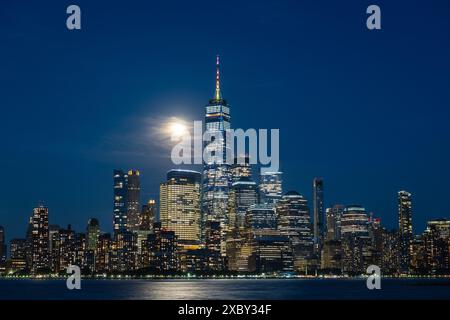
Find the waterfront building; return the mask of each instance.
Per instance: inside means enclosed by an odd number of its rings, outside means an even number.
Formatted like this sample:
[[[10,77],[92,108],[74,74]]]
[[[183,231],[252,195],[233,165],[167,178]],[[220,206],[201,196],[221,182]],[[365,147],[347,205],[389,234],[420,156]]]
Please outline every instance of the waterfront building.
[[[11,270],[13,273],[25,271],[27,268],[27,262],[26,258],[27,252],[27,243],[26,239],[13,239],[10,243],[10,252],[11,266]]]
[[[365,267],[367,263],[367,259],[370,255],[371,243],[371,239],[369,236],[369,231],[368,224],[369,220],[365,210],[362,206],[356,205],[350,205],[345,208],[341,220],[342,254],[343,252],[343,271],[350,274],[357,274],[365,272]]]
[[[179,245],[190,245],[199,243],[201,236],[201,173],[189,170],[170,170],[167,174],[167,181],[160,185],[160,211],[161,227],[169,231],[174,231]]]
[[[323,190],[323,178],[314,178],[313,183],[313,223],[314,245],[314,249],[316,254],[320,254],[321,247],[324,239],[325,231],[326,233],[325,216]]]
[[[294,270],[306,274],[311,266],[311,259],[313,251],[313,239],[310,226],[310,213],[306,199],[301,195],[294,191],[290,191],[283,196],[276,204],[276,210],[278,217],[278,229],[281,235],[288,237],[293,250],[294,262]]]
[[[113,218],[113,227],[114,233],[127,230],[127,193],[128,175],[124,171],[120,170],[113,170],[113,187],[114,195]]]
[[[253,236],[248,229],[240,228],[236,228],[231,230],[227,238],[226,243],[226,247],[227,267],[229,271],[236,272],[244,272],[242,273],[254,272],[256,269],[256,264],[255,245],[253,240]]]
[[[33,209],[32,219],[31,252],[32,256],[31,260],[32,264],[32,269],[33,273],[44,272],[48,272],[50,266],[49,243],[49,236],[48,213],[48,209],[41,204],[39,206]]]
[[[95,262],[95,272],[100,273],[108,272],[110,269],[110,255],[112,244],[111,234],[105,233],[99,235],[97,243]]]
[[[410,268],[411,258],[412,249],[411,244],[413,238],[412,219],[412,196],[410,192],[404,191],[398,191],[398,214],[399,230],[400,252],[400,273],[408,273]]]
[[[208,251],[208,259],[207,266],[208,270],[216,271],[220,271],[224,269],[224,260],[221,254],[221,229],[220,222],[216,221],[208,221],[205,226],[205,246]]]
[[[141,189],[140,182],[140,170],[129,170],[127,174],[127,194],[126,198],[127,216],[127,229],[130,231],[135,231],[139,229],[140,223],[140,214],[141,210],[140,203],[140,193]]]
[[[87,239],[87,250],[90,250],[95,251],[97,247],[97,244],[100,233],[100,226],[99,221],[95,218],[91,218],[88,222],[86,233]]]
[[[431,220],[427,222],[427,227],[423,235],[426,257],[426,267],[430,274],[450,274],[450,220],[446,219],[437,219],[435,220]]]
[[[246,220],[246,227],[250,229],[255,237],[265,236],[269,236],[273,235],[276,236],[280,235],[280,234],[277,228],[278,222],[275,206],[274,204],[254,204],[249,207],[247,211]]]
[[[291,248],[289,237],[273,234],[271,235],[263,235],[255,238],[256,271],[259,273],[272,273],[293,272],[294,270],[292,246]]]
[[[178,250],[177,239],[174,231],[170,231],[162,228],[160,222],[154,224],[153,228],[154,232],[148,235],[147,240],[143,242],[143,253],[144,267],[149,269],[150,271],[158,273],[173,273],[179,270]]]
[[[5,231],[3,226],[0,226],[0,272],[5,269],[6,265],[7,252],[7,248],[5,240]]]

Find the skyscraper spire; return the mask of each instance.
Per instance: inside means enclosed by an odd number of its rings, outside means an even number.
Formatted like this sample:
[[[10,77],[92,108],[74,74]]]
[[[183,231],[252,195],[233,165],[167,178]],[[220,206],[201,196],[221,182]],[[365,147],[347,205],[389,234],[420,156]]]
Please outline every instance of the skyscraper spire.
[[[217,55],[216,60],[216,83],[215,96],[215,100],[221,100],[220,83],[220,60],[219,55]]]

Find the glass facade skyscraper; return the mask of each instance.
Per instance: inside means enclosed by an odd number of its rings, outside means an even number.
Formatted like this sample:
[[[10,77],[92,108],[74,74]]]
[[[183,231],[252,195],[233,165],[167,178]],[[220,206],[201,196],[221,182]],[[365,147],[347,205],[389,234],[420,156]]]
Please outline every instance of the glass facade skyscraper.
[[[178,239],[178,244],[195,244],[200,242],[201,236],[201,213],[200,209],[201,193],[201,173],[189,170],[170,170],[167,174],[167,181],[160,185],[160,216],[162,228],[170,231],[174,231]]]
[[[308,268],[308,261],[310,258],[312,252],[313,242],[310,224],[310,213],[306,199],[301,195],[294,191],[290,191],[283,196],[281,200],[279,200],[276,206],[276,209],[278,217],[278,228],[281,234],[289,238],[293,250],[294,258],[294,270],[302,272],[306,272]]]
[[[202,197],[202,204],[203,226],[209,221],[216,221],[220,222],[222,235],[221,236],[222,248],[225,244],[225,232],[228,228],[228,201],[229,193],[232,181],[231,164],[227,163],[226,154],[227,147],[226,134],[226,130],[231,128],[230,119],[230,107],[222,97],[220,85],[220,70],[219,57],[217,57],[216,68],[216,85],[214,97],[211,99],[206,107],[205,122],[206,135],[210,137],[210,142],[205,142],[205,152],[203,174]]]
[[[114,180],[114,196],[113,219],[113,227],[114,233],[121,231],[126,231],[127,227],[127,179],[128,177],[126,173],[121,170],[114,170],[113,174]]]

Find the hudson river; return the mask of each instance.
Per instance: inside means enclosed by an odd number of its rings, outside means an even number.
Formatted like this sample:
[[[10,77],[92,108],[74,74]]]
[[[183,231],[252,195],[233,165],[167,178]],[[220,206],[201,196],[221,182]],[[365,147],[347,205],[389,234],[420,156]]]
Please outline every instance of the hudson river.
[[[145,299],[168,299],[172,300],[185,299],[199,300],[218,299],[232,299],[236,300],[255,299],[291,300],[326,299],[450,299],[450,279],[381,279],[381,290],[368,290],[366,286],[366,279],[359,279],[228,279],[220,280],[216,279],[202,280],[197,279],[187,280],[81,280],[81,290],[67,290],[66,280],[0,280],[0,300],[11,299],[42,299],[46,300],[61,299]]]

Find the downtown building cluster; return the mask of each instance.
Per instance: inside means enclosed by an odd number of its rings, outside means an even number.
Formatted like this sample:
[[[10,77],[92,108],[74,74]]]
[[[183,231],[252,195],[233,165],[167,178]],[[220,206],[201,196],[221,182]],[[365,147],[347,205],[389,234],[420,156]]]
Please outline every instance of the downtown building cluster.
[[[325,208],[323,179],[317,178],[312,182],[313,196],[312,203],[296,191],[283,192],[281,172],[261,172],[256,177],[248,156],[244,155],[242,161],[227,162],[225,158],[219,163],[205,157],[202,172],[180,169],[170,170],[161,185],[159,201],[151,199],[141,206],[141,175],[139,170],[113,170],[113,233],[102,232],[99,221],[93,218],[88,221],[85,232],[76,232],[70,225],[65,228],[49,224],[49,210],[42,203],[32,210],[25,238],[11,240],[8,259],[4,231],[0,225],[0,272],[8,274],[64,274],[69,265],[77,265],[87,275],[121,274],[144,275],[173,275],[180,274],[213,275],[217,274],[312,275],[326,274],[341,275],[358,275],[364,273],[369,265],[378,265],[384,275],[429,275],[450,274],[450,220],[442,219],[428,221],[426,230],[418,236],[413,233],[412,195],[406,191],[398,191],[398,230],[388,230],[382,226],[381,222],[360,205],[335,205]],[[206,131],[222,133],[231,128],[230,107],[221,95],[219,61],[217,61],[216,88],[214,96],[205,108]],[[204,146],[211,149],[208,154],[225,154],[226,137],[223,133],[223,140]]]

